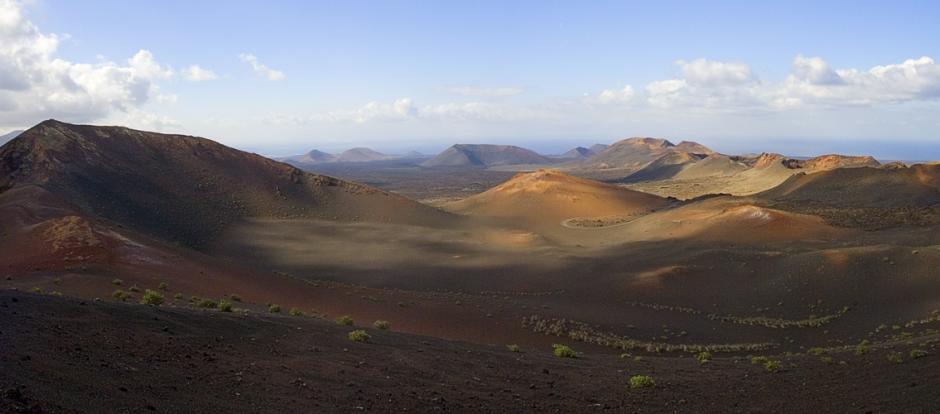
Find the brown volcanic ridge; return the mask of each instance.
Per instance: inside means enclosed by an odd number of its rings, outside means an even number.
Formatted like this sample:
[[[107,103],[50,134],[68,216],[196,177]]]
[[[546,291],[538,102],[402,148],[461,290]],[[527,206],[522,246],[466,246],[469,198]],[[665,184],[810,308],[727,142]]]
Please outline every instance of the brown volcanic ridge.
[[[309,218],[342,221],[373,221],[433,225],[451,219],[446,213],[371,187],[304,172],[291,166],[227,147],[204,138],[146,132],[126,128],[74,125],[48,120],[30,129],[0,149],[0,211],[4,228],[59,233],[71,229],[83,234],[99,220],[155,237],[197,248],[205,246],[232,224],[246,218]]]
[[[522,222],[557,225],[561,220],[577,217],[628,216],[643,214],[666,207],[672,203],[669,199],[587,179],[571,176],[555,170],[541,169],[534,172],[518,174],[510,180],[483,193],[446,205],[444,209],[463,214],[491,217]]]

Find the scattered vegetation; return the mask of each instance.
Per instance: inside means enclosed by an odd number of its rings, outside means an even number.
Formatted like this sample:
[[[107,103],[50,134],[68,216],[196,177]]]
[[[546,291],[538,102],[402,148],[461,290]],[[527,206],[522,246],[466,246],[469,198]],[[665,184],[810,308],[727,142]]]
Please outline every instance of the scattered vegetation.
[[[218,302],[217,307],[220,311],[225,312],[232,312],[233,308],[233,303],[229,300],[223,299]]]
[[[140,290],[135,284],[128,289],[131,292],[140,292]]]
[[[271,313],[279,313],[281,312],[281,308],[279,305],[275,304],[270,304],[268,307],[268,311]]]
[[[692,344],[673,344],[661,342],[651,342],[633,339],[598,330],[592,326],[585,323],[571,320],[543,318],[537,315],[522,318],[522,328],[528,328],[535,332],[562,337],[566,337],[572,340],[606,346],[626,351],[637,349],[649,352],[680,352],[697,353],[705,351],[710,352],[731,352],[764,351],[777,345],[773,343]]]
[[[174,299],[177,300],[181,300],[183,297],[182,293],[177,293],[174,295]]]
[[[863,340],[856,346],[855,350],[855,354],[858,355],[863,355],[868,353],[870,348],[870,344],[871,344],[869,340],[865,339],[866,340]]]
[[[354,324],[354,323],[353,319],[349,316],[348,315],[344,315],[339,317],[335,320],[337,324],[345,326],[350,326]]]
[[[577,358],[581,356],[581,353],[575,351],[568,346],[560,344],[553,344],[553,353],[556,357],[563,358]]]
[[[896,364],[900,364],[904,362],[903,359],[903,354],[899,352],[889,352],[886,357],[888,361]]]
[[[816,356],[822,355],[828,352],[828,350],[824,348],[820,347],[813,347],[809,349],[808,348],[807,353]]]
[[[196,305],[196,306],[200,308],[205,308],[209,309],[218,307],[218,303],[213,300],[207,298],[203,299],[197,298]]]
[[[920,349],[912,349],[909,353],[910,358],[913,359],[917,359],[925,357],[928,355],[928,352],[924,350]]]
[[[507,348],[510,352],[517,353],[521,352],[521,348],[516,344],[511,344],[507,345]]]
[[[41,294],[43,293],[43,289],[39,287],[34,287],[30,289],[30,292],[33,293]]]
[[[348,337],[351,340],[357,342],[367,342],[372,338],[369,334],[363,330],[356,330],[349,332]]]
[[[377,329],[384,330],[389,330],[391,325],[389,324],[391,323],[385,320],[377,320],[373,323],[373,327]]]
[[[294,307],[290,309],[288,313],[292,316],[305,316],[305,314],[301,309]]]
[[[111,283],[114,285],[120,286],[123,285],[123,280],[118,278],[116,278],[111,281]]]
[[[712,359],[712,355],[711,353],[706,351],[702,351],[696,355],[696,359],[701,363],[699,364],[705,364],[709,363]]]
[[[150,289],[146,289],[141,299],[140,303],[143,304],[157,306],[164,304],[164,296],[160,292]]]
[[[635,375],[630,378],[629,383],[630,388],[634,389],[651,387],[655,385],[655,381],[652,377],[644,375]]]
[[[131,295],[123,290],[119,289],[113,292],[112,295],[113,298],[123,301],[124,301],[132,296]]]
[[[768,358],[763,356],[753,356],[750,358],[751,364],[756,365],[762,365],[767,362],[768,362]]]
[[[766,371],[771,372],[777,372],[781,370],[782,368],[782,362],[778,360],[768,360],[763,363],[763,365]]]
[[[158,289],[162,291],[166,291],[168,289],[168,285],[166,282],[162,282],[158,285]]]

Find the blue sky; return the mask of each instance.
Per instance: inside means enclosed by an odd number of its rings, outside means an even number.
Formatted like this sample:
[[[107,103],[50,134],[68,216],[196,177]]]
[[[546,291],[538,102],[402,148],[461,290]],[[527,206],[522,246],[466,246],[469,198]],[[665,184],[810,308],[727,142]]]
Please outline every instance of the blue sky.
[[[37,0],[24,2],[0,1],[0,40],[17,48],[0,46],[0,130],[26,126],[50,117],[76,122],[125,124],[134,127],[205,136],[234,146],[276,156],[319,148],[332,151],[362,145],[389,152],[437,151],[455,142],[493,142],[525,145],[544,152],[560,152],[572,146],[636,136],[697,140],[725,152],[781,151],[793,154],[877,152],[882,158],[940,158],[940,45],[940,6],[935,2],[659,2],[330,2],[164,1],[158,2]]]

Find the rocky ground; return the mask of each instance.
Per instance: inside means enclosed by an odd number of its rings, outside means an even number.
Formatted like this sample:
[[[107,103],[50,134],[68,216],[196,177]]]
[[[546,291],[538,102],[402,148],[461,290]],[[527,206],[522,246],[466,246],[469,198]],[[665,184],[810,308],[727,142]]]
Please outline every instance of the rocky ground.
[[[779,372],[771,372],[744,356],[716,358],[704,364],[691,357],[630,357],[587,353],[579,358],[557,358],[547,349],[523,349],[517,353],[506,348],[440,340],[368,328],[369,342],[351,342],[347,334],[355,328],[309,317],[232,313],[93,301],[4,290],[0,294],[0,412],[466,412],[878,412],[937,412],[940,408],[940,356],[933,336],[871,349],[859,356],[852,349],[819,355],[768,356],[781,364]],[[649,375],[656,383],[649,388],[629,387],[633,375]],[[923,358],[910,358],[908,352],[915,348],[928,352]],[[888,357],[901,355],[900,364]]]

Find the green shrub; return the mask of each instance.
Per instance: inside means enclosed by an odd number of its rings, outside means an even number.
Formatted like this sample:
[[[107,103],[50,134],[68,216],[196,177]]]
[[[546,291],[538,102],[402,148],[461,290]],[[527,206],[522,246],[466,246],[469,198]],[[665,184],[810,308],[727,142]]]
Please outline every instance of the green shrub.
[[[164,296],[160,292],[148,289],[144,293],[141,299],[140,303],[142,304],[158,306],[164,303]]]
[[[384,330],[389,330],[390,328],[390,322],[389,322],[385,320],[377,320],[373,323],[373,327],[377,329]]]
[[[553,353],[556,357],[563,358],[577,358],[581,356],[581,354],[575,351],[571,348],[565,345],[559,344],[553,344]]]
[[[304,316],[305,314],[301,309],[294,307],[289,310],[289,314],[292,316]]]
[[[220,311],[225,312],[232,312],[232,310],[233,306],[231,301],[223,299],[218,302],[217,307]]]
[[[511,352],[517,353],[521,352],[521,348],[518,345],[514,344],[509,344],[511,345],[507,345],[507,349]]]
[[[43,293],[43,289],[39,287],[34,287],[30,289],[30,292],[33,293],[41,294]]]
[[[130,297],[131,295],[120,289],[113,291],[112,296],[114,298],[123,301]]]
[[[357,342],[368,342],[371,338],[371,336],[363,330],[356,330],[349,332],[348,337],[351,340]]]
[[[752,365],[762,365],[768,362],[768,358],[763,356],[752,356],[750,360]]]
[[[777,372],[781,370],[782,369],[782,365],[781,361],[775,360],[767,360],[767,361],[763,363],[764,368],[769,372]]]
[[[228,298],[232,301],[235,302],[242,302],[242,298],[239,295],[235,294],[230,294]]]
[[[116,278],[112,280],[111,283],[118,286],[123,285],[123,281],[121,279],[117,278]]]
[[[197,297],[197,301],[196,306],[200,308],[214,308],[218,307],[218,303],[213,300],[207,298],[205,299],[198,299]]]
[[[825,354],[828,351],[824,348],[818,347],[813,347],[809,349],[808,348],[807,353],[812,355],[817,356]]]
[[[168,288],[168,286],[166,282],[162,282],[158,285],[158,289],[164,291],[166,291]]]
[[[177,293],[174,295],[174,299],[177,300],[181,300],[183,297],[182,293]]]
[[[275,304],[270,304],[268,307],[268,311],[271,313],[279,313],[281,312],[281,308],[279,305]]]
[[[870,346],[870,341],[866,339],[864,340],[863,340],[856,346],[855,350],[855,354],[858,355],[863,355],[868,353],[870,349],[869,344]]]
[[[135,284],[128,289],[131,292],[140,292],[140,290]]]
[[[910,351],[909,355],[911,359],[917,359],[928,356],[928,352],[924,350],[920,349],[914,349]]]
[[[696,355],[696,359],[701,363],[699,364],[705,364],[711,361],[712,357],[711,353],[707,351],[703,351]]]
[[[336,323],[340,325],[349,326],[353,325],[354,323],[353,319],[349,316],[347,315],[343,315],[336,319]]]
[[[651,387],[655,385],[655,381],[652,377],[644,375],[635,375],[630,378],[629,383],[629,387],[633,389],[644,388]]]
[[[887,360],[892,363],[899,364],[903,363],[903,354],[899,352],[889,352],[887,356]]]

